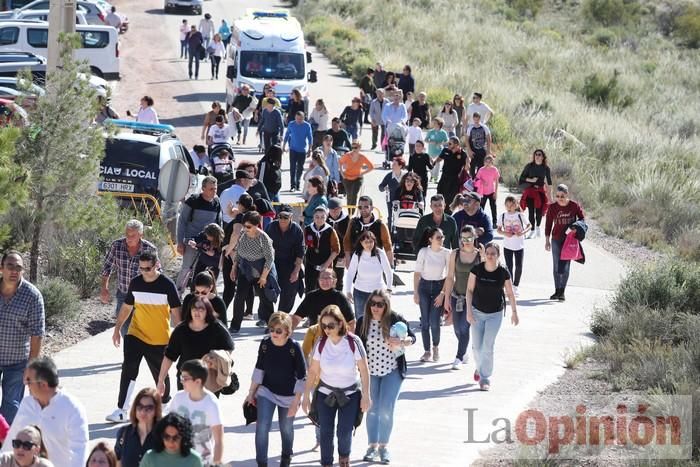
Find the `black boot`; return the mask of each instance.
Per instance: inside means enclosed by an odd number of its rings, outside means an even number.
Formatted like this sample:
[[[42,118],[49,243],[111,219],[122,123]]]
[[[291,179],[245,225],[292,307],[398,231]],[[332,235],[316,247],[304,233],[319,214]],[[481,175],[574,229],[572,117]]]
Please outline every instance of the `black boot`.
[[[282,455],[280,461],[280,467],[290,467],[291,465],[291,457]]]
[[[262,463],[258,462],[257,465],[259,467],[267,467],[268,464],[266,463]]]
[[[560,294],[562,293],[562,289],[556,288],[554,294],[550,296],[550,300],[559,300]]]
[[[559,294],[557,298],[560,301],[565,301],[565,288],[561,288],[559,292]]]

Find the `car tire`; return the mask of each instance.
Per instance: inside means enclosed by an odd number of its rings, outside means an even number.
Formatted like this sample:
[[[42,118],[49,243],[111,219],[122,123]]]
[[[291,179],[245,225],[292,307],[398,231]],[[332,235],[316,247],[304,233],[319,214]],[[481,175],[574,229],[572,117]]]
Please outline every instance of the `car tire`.
[[[171,13],[172,11],[172,9],[170,7],[166,6],[164,6],[164,13],[167,14]]]
[[[96,76],[100,78],[104,78],[104,75],[100,69],[92,66],[91,65],[90,70],[91,74]]]

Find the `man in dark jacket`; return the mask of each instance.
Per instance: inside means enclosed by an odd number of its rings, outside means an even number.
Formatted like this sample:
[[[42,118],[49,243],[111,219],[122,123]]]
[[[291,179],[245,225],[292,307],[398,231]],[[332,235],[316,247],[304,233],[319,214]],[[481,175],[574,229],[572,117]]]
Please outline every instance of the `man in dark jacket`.
[[[405,102],[407,98],[407,93],[415,93],[415,82],[412,76],[412,71],[410,65],[405,65],[403,69],[403,73],[399,78],[398,87],[403,93],[403,101]]]
[[[198,78],[200,59],[200,48],[203,46],[204,40],[202,35],[193,24],[190,31],[186,36],[186,40],[188,47],[189,56],[188,67],[189,79],[192,79],[193,74],[192,71],[192,64],[194,59],[195,65],[195,70],[194,75],[196,80]]]
[[[284,130],[284,124],[281,112],[276,106],[276,98],[266,98],[264,101],[264,108],[261,114],[257,132],[258,136],[261,132],[263,136],[263,143],[265,151],[274,144],[281,142]]]
[[[475,192],[469,192],[464,195],[463,205],[463,209],[454,215],[454,218],[457,223],[458,232],[465,225],[472,225],[476,230],[479,243],[485,245],[493,240],[493,230],[491,221],[480,205],[481,196]]]
[[[265,231],[272,240],[275,253],[274,263],[277,270],[279,284],[281,289],[278,310],[290,313],[294,306],[295,298],[298,292],[303,291],[301,288],[302,282],[301,268],[305,251],[303,231],[299,224],[293,221],[293,214],[291,206],[285,205],[280,208],[276,220],[268,225]]]

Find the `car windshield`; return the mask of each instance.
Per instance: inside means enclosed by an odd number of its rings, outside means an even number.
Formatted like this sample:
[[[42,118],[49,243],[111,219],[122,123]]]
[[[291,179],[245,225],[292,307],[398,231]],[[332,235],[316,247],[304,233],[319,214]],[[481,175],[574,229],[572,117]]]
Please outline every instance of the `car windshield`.
[[[243,51],[240,55],[240,68],[242,76],[253,78],[276,79],[280,80],[303,79],[305,75],[304,70],[305,57],[304,54],[298,53]]]

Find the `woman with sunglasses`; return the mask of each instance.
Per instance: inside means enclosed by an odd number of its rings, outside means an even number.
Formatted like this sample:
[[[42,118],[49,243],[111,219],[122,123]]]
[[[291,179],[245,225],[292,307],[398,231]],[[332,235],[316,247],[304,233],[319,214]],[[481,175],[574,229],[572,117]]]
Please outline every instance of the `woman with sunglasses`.
[[[452,102],[446,101],[438,115],[438,117],[442,119],[444,123],[443,128],[448,134],[449,137],[456,136],[455,129],[459,122],[459,118],[457,112],[452,107]]]
[[[85,467],[117,467],[118,461],[115,453],[107,443],[103,442],[98,442],[89,454]]]
[[[334,305],[329,305],[321,311],[319,322],[322,334],[314,349],[311,364],[308,371],[303,401],[304,412],[309,414],[311,407],[311,391],[315,389],[314,404],[320,428],[321,463],[324,467],[333,465],[333,436],[337,428],[339,463],[340,467],[350,467],[349,457],[352,445],[352,432],[361,411],[365,413],[371,408],[370,379],[366,353],[362,342],[358,337],[348,333],[347,325],[339,308]],[[320,383],[315,386],[320,377]]]
[[[414,301],[420,308],[421,331],[424,353],[420,360],[424,362],[439,362],[440,324],[445,302],[447,270],[451,251],[444,247],[444,235],[442,230],[436,227],[430,227],[425,230],[421,239],[415,265],[414,280]],[[431,334],[432,336],[432,355],[431,352]]]
[[[138,467],[204,467],[200,455],[194,450],[193,429],[190,420],[172,411],[162,418],[157,424],[154,430],[154,448],[146,453]]]
[[[467,320],[471,326],[473,349],[476,369],[474,373],[474,381],[478,382],[482,391],[490,391],[490,379],[493,372],[493,365],[495,340],[505,315],[506,294],[511,307],[511,323],[517,326],[519,322],[516,303],[509,272],[499,261],[500,251],[500,245],[490,241],[485,247],[485,261],[472,268],[467,285],[466,307],[467,311]]]
[[[472,268],[484,260],[484,249],[482,245],[477,245],[477,235],[473,226],[467,225],[461,228],[459,242],[460,248],[452,251],[450,257],[445,285],[445,294],[449,299],[444,301],[445,309],[448,315],[447,321],[451,319],[458,342],[456,356],[451,369],[458,370],[462,364],[466,364],[468,359],[467,349],[469,342],[470,325],[467,319],[465,310],[467,283]]]
[[[215,317],[215,313],[211,303],[206,296],[197,296],[188,308],[183,308],[182,322],[175,327],[166,346],[158,380],[158,390],[161,395],[165,387],[164,382],[172,363],[177,362],[177,389],[182,391],[183,387],[180,377],[182,363],[195,359],[201,359],[212,350],[224,350],[232,353],[234,346],[233,341],[226,327]]]
[[[0,455],[0,467],[54,467],[54,464],[48,460],[48,455],[42,439],[41,432],[38,427],[32,425],[24,428],[17,433],[14,439],[5,441],[12,444],[12,452],[6,452]]]
[[[536,149],[533,153],[531,162],[524,167],[519,179],[519,183],[523,191],[520,203],[522,211],[527,207],[528,211],[529,221],[532,227],[529,237],[534,234],[537,238],[542,234],[540,229],[542,218],[546,213],[551,195],[552,178],[550,169],[547,164],[547,158],[545,152],[541,149]]]
[[[232,281],[237,283],[237,290],[234,298],[233,315],[230,328],[233,333],[240,331],[246,299],[251,289],[259,296],[258,321],[259,328],[265,326],[274,309],[274,305],[265,290],[268,280],[273,280],[276,286],[276,270],[274,266],[274,251],[272,240],[260,227],[261,217],[257,211],[250,211],[243,214],[242,221],[244,231],[239,240],[233,254],[233,265],[230,276]]]
[[[420,177],[414,172],[409,171],[402,176],[399,186],[393,195],[395,200],[399,202],[400,209],[410,209],[414,207],[418,208],[422,216],[425,201]]]
[[[279,429],[282,441],[282,449],[280,467],[289,467],[293,453],[294,431],[293,422],[300,405],[305,383],[306,365],[302,348],[292,337],[292,318],[286,312],[275,312],[271,317],[268,323],[270,334],[261,341],[258,351],[257,360],[246,402],[257,407],[257,417],[255,441],[256,449],[256,460],[259,466],[266,466],[268,461],[268,446],[273,416],[276,410],[278,414]]]
[[[192,289],[183,299],[182,304],[182,310],[187,310],[192,306],[192,301],[198,297],[206,297],[210,302],[214,310],[215,317],[225,326],[227,326],[226,305],[222,298],[217,295],[216,282],[214,276],[208,269],[199,273],[194,277]]]
[[[453,110],[457,113],[458,118],[458,122],[455,128],[455,136],[461,138],[463,130],[463,120],[465,113],[466,108],[464,104],[464,98],[459,94],[455,94],[452,101],[452,106]]]
[[[391,289],[393,274],[387,254],[382,248],[378,248],[375,235],[369,230],[361,233],[355,245],[344,279],[344,290],[349,300],[353,302],[356,318],[361,317],[365,310],[366,302],[372,291],[379,289]]]
[[[162,407],[161,396],[155,388],[144,388],[138,392],[131,407],[129,415],[129,424],[119,429],[116,436],[115,451],[120,467],[138,467],[144,454],[155,447],[153,431],[154,426],[162,417]]]
[[[411,331],[409,323],[399,314],[392,310],[389,296],[383,290],[376,290],[369,296],[366,313],[357,322],[357,333],[366,348],[370,375],[370,387],[373,404],[367,415],[368,449],[364,459],[368,462],[380,462],[387,465],[391,460],[387,447],[393,426],[394,407],[399,394],[402,382],[406,375],[407,367],[404,348],[416,342],[416,335]],[[407,336],[397,336],[393,331],[395,323],[403,323],[407,329]]]
[[[555,293],[549,298],[553,300],[565,301],[565,291],[568,281],[571,261],[560,259],[564,240],[575,222],[584,220],[584,213],[580,205],[569,198],[569,189],[567,185],[559,184],[556,189],[555,202],[549,205],[547,212],[547,218],[545,228],[545,251],[551,251],[553,260],[553,273],[555,285]]]

